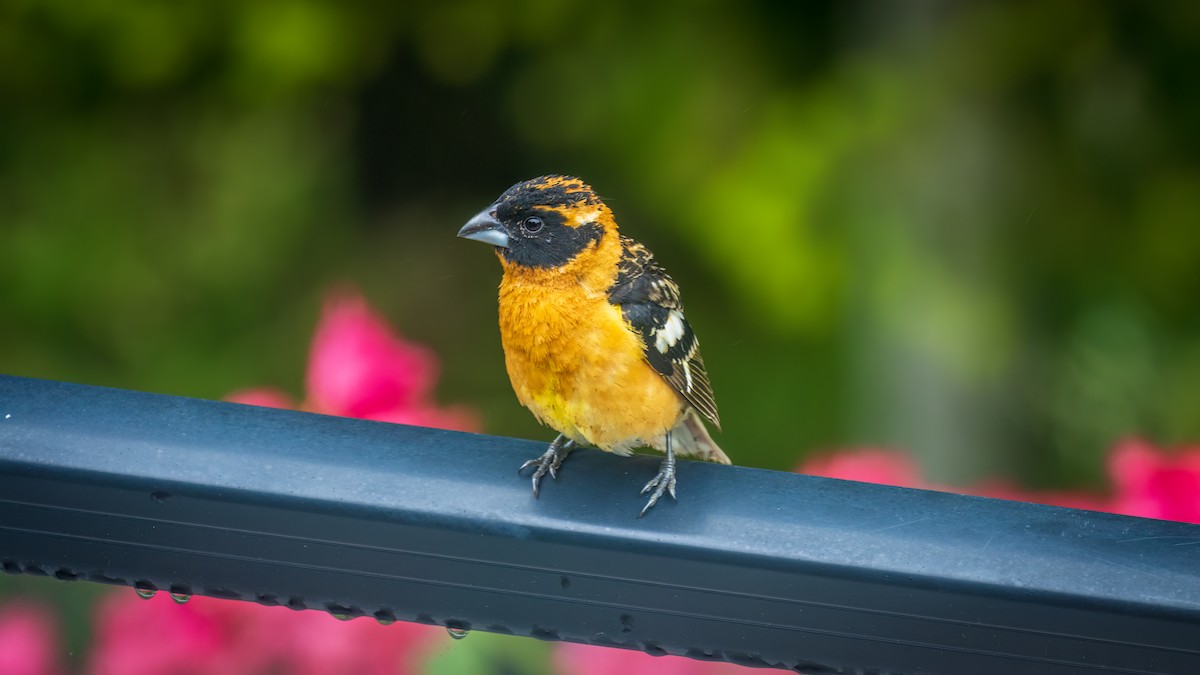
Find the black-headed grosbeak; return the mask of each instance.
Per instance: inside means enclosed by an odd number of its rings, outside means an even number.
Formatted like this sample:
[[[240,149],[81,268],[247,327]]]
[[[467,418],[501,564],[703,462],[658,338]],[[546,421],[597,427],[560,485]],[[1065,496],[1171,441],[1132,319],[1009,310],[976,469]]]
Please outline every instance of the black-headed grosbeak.
[[[577,178],[552,174],[515,184],[465,225],[457,235],[494,246],[504,271],[499,291],[499,323],[508,374],[520,403],[531,410],[540,422],[560,432],[544,454],[519,468],[533,468],[533,493],[538,496],[539,481],[548,471],[555,479],[561,463],[576,446],[586,444],[620,455],[629,455],[635,447],[648,446],[666,453],[659,472],[641,491],[652,493],[639,518],[665,493],[675,499],[677,453],[729,464],[729,457],[713,442],[700,416],[720,427],[717,409],[696,336],[685,317],[678,287],[643,245],[619,234],[613,214],[587,184]]]

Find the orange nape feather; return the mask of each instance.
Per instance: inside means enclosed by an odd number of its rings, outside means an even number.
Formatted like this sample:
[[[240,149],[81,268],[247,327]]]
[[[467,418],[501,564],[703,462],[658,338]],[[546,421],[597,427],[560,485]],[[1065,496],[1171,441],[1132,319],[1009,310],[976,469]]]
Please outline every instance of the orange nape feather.
[[[505,271],[499,290],[500,328],[508,373],[518,400],[542,422],[573,440],[619,454],[628,454],[633,447],[646,446],[662,449],[665,434],[679,423],[686,409],[683,399],[645,360],[641,340],[622,315],[620,308],[609,303],[606,294],[614,279],[622,250],[613,228],[564,267],[532,268],[501,261]]]

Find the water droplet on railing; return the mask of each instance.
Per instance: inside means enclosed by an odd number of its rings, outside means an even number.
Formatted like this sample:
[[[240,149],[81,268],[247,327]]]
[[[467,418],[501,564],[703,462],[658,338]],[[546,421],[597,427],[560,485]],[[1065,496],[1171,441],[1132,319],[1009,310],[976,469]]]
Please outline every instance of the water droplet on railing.
[[[375,620],[381,625],[387,626],[396,623],[396,618],[388,612],[381,612],[376,613],[374,616]]]
[[[452,639],[460,640],[464,638],[468,635],[469,631],[461,628],[447,627],[447,632]]]
[[[333,617],[341,621],[348,621],[354,618],[352,615],[344,613],[331,613]]]
[[[151,599],[155,596],[156,592],[153,588],[142,586],[135,586],[135,593],[141,598],[145,600]]]
[[[170,593],[171,599],[177,604],[184,604],[188,602],[191,598],[191,594],[185,593],[174,592]]]

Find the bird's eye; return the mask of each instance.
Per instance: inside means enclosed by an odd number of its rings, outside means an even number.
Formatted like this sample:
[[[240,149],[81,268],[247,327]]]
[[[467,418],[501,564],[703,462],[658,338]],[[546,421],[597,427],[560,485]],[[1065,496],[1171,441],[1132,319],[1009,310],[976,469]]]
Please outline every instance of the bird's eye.
[[[543,228],[544,224],[541,218],[534,216],[530,216],[522,221],[521,226],[526,232],[535,233],[539,231]]]

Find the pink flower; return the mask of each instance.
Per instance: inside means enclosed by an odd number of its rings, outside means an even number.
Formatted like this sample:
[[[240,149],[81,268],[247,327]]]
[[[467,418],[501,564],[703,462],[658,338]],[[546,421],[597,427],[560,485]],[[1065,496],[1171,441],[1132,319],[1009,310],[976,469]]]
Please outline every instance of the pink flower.
[[[58,632],[56,619],[45,606],[22,600],[9,602],[0,608],[0,675],[56,675],[63,671],[58,658]]]
[[[1085,493],[1062,490],[1039,491],[1033,492],[1027,491],[1007,481],[995,479],[990,479],[965,490],[945,489],[950,491],[1008,500],[1028,502],[1095,511],[1112,511],[1111,506],[1104,497]]]
[[[1171,455],[1157,450],[1142,440],[1129,440],[1119,444],[1109,458],[1109,472],[1117,490],[1111,509],[1116,512],[1144,517],[1200,523],[1200,445],[1181,449]]]
[[[149,600],[140,600],[130,589],[120,589],[108,594],[95,609],[93,645],[87,672],[91,675],[123,675],[196,674],[216,672],[218,668],[227,667],[230,675],[258,672],[268,658],[266,650],[242,655],[234,653],[237,637],[245,632],[218,605],[198,599],[186,606],[175,606],[168,596],[160,594]]]
[[[437,368],[435,356],[425,347],[400,340],[391,331],[384,320],[371,309],[360,295],[342,290],[329,296],[311,347],[307,379],[310,403],[314,409],[354,417],[368,417],[414,406],[426,398],[436,377]]]
[[[568,643],[560,643],[555,650],[554,661],[557,672],[562,675],[751,675],[768,671],[725,663],[701,661],[679,656],[652,656],[643,652],[624,649]]]
[[[903,453],[881,449],[864,449],[848,452],[839,452],[823,456],[813,457],[806,461],[800,469],[801,473],[862,482],[908,487],[924,487],[924,482],[919,473],[919,469],[911,457]]]
[[[413,425],[475,431],[479,425],[474,411],[458,406],[440,407],[431,399],[438,369],[436,356],[427,347],[400,339],[356,291],[340,290],[328,295],[310,350],[307,377],[308,398],[300,407],[318,413]],[[287,395],[270,388],[254,388],[237,392],[227,398],[235,402],[279,408],[295,407]]]
[[[107,595],[97,607],[94,640],[87,671],[89,675],[314,675],[331,672],[350,672],[365,675],[404,675],[415,672],[429,649],[443,634],[432,627],[403,623],[387,626],[362,618],[344,623],[321,611],[296,612],[282,607],[266,607],[245,602],[196,597],[184,605],[177,605],[163,592],[146,601],[124,588]]]
[[[359,618],[348,621],[340,621],[327,613],[319,611],[295,612],[281,608],[260,608],[272,614],[271,621],[261,624],[272,636],[281,634],[279,660],[282,667],[272,671],[298,675],[320,675],[343,672],[370,675],[400,675],[421,672],[420,666],[435,646],[447,641],[444,630],[436,627],[404,622],[384,626],[369,618]]]
[[[799,470],[804,473],[860,481],[965,493],[1019,501],[1024,501],[1153,518],[1200,523],[1200,446],[1184,448],[1172,453],[1162,451],[1141,440],[1128,440],[1117,445],[1109,455],[1108,473],[1115,492],[1112,497],[1071,491],[1025,491],[1003,480],[990,480],[965,489],[951,488],[927,483],[920,475],[911,459],[899,452],[879,450],[841,452],[808,460]]]
[[[990,480],[972,487],[958,488],[931,483],[921,476],[917,465],[908,455],[895,451],[876,449],[863,449],[810,458],[799,469],[801,473],[865,482],[977,495],[1010,500],[1031,502],[1095,510],[1111,510],[1104,500],[1088,494],[1065,491],[1028,492],[1002,480]]]
[[[242,404],[273,408],[290,409],[295,407],[295,403],[284,393],[270,388],[256,388],[237,391],[227,396],[226,400]]]

